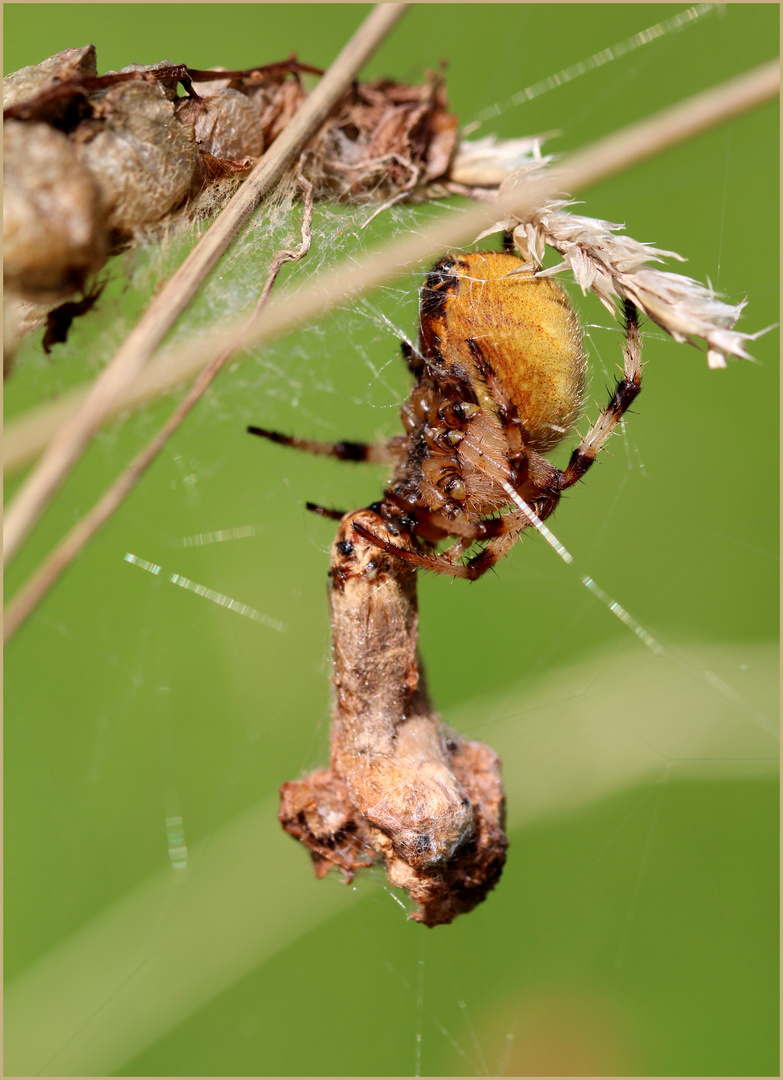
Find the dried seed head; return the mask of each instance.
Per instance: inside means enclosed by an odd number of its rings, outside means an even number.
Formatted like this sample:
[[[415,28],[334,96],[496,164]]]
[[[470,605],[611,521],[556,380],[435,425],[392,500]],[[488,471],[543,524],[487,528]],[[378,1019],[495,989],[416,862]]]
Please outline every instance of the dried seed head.
[[[541,272],[547,276],[569,269],[583,291],[592,290],[612,314],[617,314],[617,300],[630,300],[642,312],[677,341],[693,343],[692,338],[701,338],[707,343],[707,356],[710,367],[724,367],[728,356],[750,358],[744,345],[759,336],[733,330],[745,304],[729,305],[718,299],[711,289],[686,276],[660,270],[651,265],[669,257],[684,262],[681,256],[618,234],[623,225],[569,213],[564,208],[572,204],[565,200],[551,200],[522,219],[510,215],[482,233],[482,237],[501,230],[513,230],[514,241],[527,269],[536,270],[541,265],[547,244],[563,255],[563,263]],[[499,188],[505,194],[525,181],[530,170],[513,174]]]
[[[460,140],[449,175],[454,184],[484,188],[497,187],[513,173],[538,167],[551,161],[553,155],[544,155],[541,148],[546,136],[501,140],[491,135],[475,140]]]

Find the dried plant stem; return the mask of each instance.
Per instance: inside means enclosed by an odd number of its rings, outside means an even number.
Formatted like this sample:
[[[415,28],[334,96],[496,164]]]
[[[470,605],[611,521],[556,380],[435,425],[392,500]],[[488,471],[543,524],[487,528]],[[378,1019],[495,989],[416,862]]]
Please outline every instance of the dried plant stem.
[[[120,505],[215,378],[231,354],[224,349],[200,373],[189,392],[145,448],[140,452],[88,513],[72,528],[16,594],[5,610],[3,621],[3,644],[7,642],[32,612],[61,574]],[[313,206],[313,186],[302,176],[300,181],[305,190],[305,197],[302,226],[302,241],[298,249],[278,251],[272,262],[269,273],[250,322],[258,318],[265,307],[280,270],[286,262],[298,261],[306,255],[310,247]]]
[[[288,126],[284,129],[215,222],[152,303],[95,382],[78,412],[57,432],[38,465],[10,505],[6,515],[4,533],[4,565],[14,555],[111,410],[118,397],[137,380],[151,356],[265,194],[271,190],[323,122],[375,48],[404,13],[406,4],[378,4],[353,36]],[[201,362],[218,351],[214,348],[201,358]]]
[[[564,189],[572,193],[603,179],[779,95],[779,63],[775,61],[733,79],[598,142],[572,156],[525,189],[525,202],[530,208]],[[291,303],[282,297],[268,310],[269,321],[257,326],[255,339],[234,341],[237,349],[281,333],[372,286],[439,250],[465,241],[496,221],[504,205],[495,201],[475,211],[446,214],[440,223],[380,252],[372,252],[359,262],[351,260],[314,282]],[[236,337],[235,318],[184,347],[166,353],[116,400],[113,411],[118,412],[170,391],[200,367],[207,355],[214,355],[215,343]],[[29,460],[46,445],[65,408],[73,408],[68,398],[32,411],[6,427],[4,441],[5,467],[11,469]],[[513,210],[524,210],[517,195]]]

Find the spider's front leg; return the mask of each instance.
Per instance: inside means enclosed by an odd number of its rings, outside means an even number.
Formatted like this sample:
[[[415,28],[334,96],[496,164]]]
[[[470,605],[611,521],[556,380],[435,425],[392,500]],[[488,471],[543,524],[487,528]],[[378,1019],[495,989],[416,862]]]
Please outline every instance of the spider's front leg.
[[[541,524],[555,509],[559,500],[559,494],[547,493],[532,505],[522,501],[525,508],[516,509],[498,517],[485,519],[475,523],[473,541],[487,542],[480,552],[464,564],[456,564],[467,573],[456,575],[466,577],[470,580],[476,580],[491,569],[501,558],[507,554],[519,539],[523,531],[532,526],[539,528]],[[459,559],[469,543],[462,538],[442,555],[444,560]]]
[[[431,554],[416,550],[409,532],[411,543],[408,547],[382,540],[361,524],[354,524],[354,528],[363,538],[388,554],[419,567],[450,576],[473,581],[484,575],[513,547],[523,530],[533,524],[533,518],[518,510],[499,517],[483,519],[477,522],[444,519],[438,514],[418,513],[433,526],[459,539],[441,555]],[[558,500],[558,495],[550,495],[536,506],[538,520],[551,514]],[[464,563],[458,561],[473,543],[485,541],[486,545],[478,554]]]
[[[422,569],[426,569],[456,577],[472,580],[481,575],[473,573],[467,565],[450,562],[446,557],[415,550],[413,547],[405,547],[382,539],[361,524],[354,522],[353,529],[360,537],[385,553]]]
[[[363,462],[385,464],[396,464],[405,453],[405,436],[395,436],[383,443],[374,444],[356,441],[342,440],[334,443],[289,436],[273,430],[255,426],[247,426],[247,432],[275,443],[316,455],[333,457],[343,461]],[[425,366],[425,361],[420,354],[409,342],[402,340],[400,344],[403,359],[412,374],[418,378]]]

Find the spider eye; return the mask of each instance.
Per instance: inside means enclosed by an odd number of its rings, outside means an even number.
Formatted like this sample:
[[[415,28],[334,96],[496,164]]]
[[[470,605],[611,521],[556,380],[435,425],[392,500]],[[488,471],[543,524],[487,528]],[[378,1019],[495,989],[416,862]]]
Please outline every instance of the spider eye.
[[[445,485],[445,489],[450,498],[458,501],[462,501],[466,499],[467,494],[465,485],[462,479],[458,477],[451,477]]]

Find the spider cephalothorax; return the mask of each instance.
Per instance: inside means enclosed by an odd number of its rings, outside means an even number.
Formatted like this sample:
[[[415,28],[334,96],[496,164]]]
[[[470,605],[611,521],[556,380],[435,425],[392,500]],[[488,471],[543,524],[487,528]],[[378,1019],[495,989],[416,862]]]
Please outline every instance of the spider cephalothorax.
[[[352,460],[393,461],[396,467],[381,500],[371,506],[400,543],[390,544],[357,525],[360,535],[406,561],[458,577],[477,579],[508,551],[525,527],[537,525],[555,509],[561,492],[581,478],[641,388],[640,349],[636,308],[628,301],[624,307],[626,334],[624,373],[603,413],[573,453],[565,471],[557,468],[543,456],[567,436],[582,409],[586,366],[577,318],[565,293],[554,280],[526,271],[520,259],[508,253],[478,252],[443,257],[427,275],[420,297],[420,341],[418,350],[403,342],[403,355],[417,383],[400,413],[406,434],[377,447],[354,443],[325,444],[289,438],[255,427],[253,432],[299,448]],[[464,563],[460,559],[475,542],[485,542],[482,551]],[[451,537],[455,541],[445,552],[435,553],[435,544]]]

